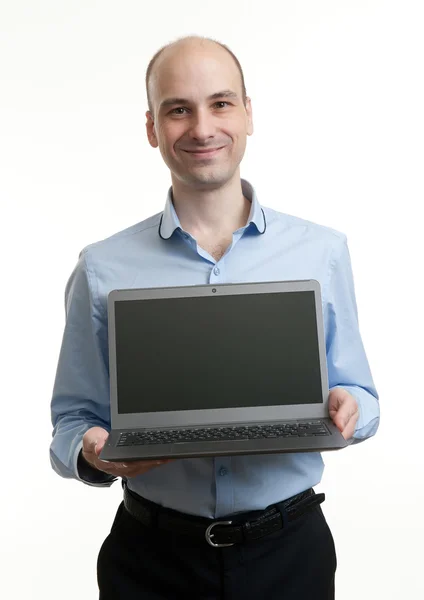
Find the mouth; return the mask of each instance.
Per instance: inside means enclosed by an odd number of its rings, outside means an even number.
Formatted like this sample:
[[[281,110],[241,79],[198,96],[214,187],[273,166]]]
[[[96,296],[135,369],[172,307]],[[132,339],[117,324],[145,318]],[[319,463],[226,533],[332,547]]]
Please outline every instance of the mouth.
[[[209,150],[196,151],[192,151],[182,150],[191,156],[195,158],[208,158],[213,157],[219,153],[224,147],[219,147],[221,148],[217,148]]]

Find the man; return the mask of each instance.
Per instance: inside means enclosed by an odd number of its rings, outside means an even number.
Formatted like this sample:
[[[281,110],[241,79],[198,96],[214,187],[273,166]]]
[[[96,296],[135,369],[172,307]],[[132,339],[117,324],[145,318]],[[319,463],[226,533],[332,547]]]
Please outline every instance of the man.
[[[171,172],[172,183],[163,212],[84,249],[66,287],[66,323],[52,399],[53,440],[51,446],[52,467],[62,476],[75,478],[91,485],[108,486],[120,476],[128,502],[119,506],[111,531],[100,549],[97,568],[101,600],[129,597],[150,599],[205,598],[308,600],[334,598],[336,559],[333,539],[319,504],[323,499],[311,489],[321,481],[323,463],[319,453],[302,453],[120,463],[105,463],[98,458],[110,430],[110,415],[107,340],[107,293],[114,288],[144,287],[313,278],[321,282],[330,390],[330,415],[346,439],[357,442],[375,434],[379,421],[378,398],[359,333],[353,279],[345,234],[261,206],[251,183],[240,179],[240,164],[246,148],[246,136],[253,133],[251,99],[247,98],[241,66],[228,48],[212,40],[193,37],[183,38],[161,49],[153,58],[145,75],[149,106],[146,125],[149,144],[158,149]],[[228,518],[239,528],[241,539],[231,546],[211,547],[203,534],[210,523]],[[267,520],[278,518],[278,529],[266,532]],[[250,535],[258,530],[258,523],[264,524],[265,535]]]

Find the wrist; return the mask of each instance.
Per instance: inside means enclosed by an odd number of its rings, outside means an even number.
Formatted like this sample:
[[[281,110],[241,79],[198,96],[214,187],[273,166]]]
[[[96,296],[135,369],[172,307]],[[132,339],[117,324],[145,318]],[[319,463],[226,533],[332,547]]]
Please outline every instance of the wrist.
[[[83,454],[83,450],[82,447],[78,455],[77,464],[77,469],[80,476],[83,479],[96,482],[97,481],[102,482],[110,480],[115,480],[115,477],[101,470],[96,467],[85,458]]]

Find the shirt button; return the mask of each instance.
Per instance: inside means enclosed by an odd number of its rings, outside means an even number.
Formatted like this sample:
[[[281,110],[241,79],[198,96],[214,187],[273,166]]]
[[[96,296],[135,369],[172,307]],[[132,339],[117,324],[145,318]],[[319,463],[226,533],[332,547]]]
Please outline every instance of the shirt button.
[[[221,467],[220,471],[219,472],[220,475],[223,476],[227,474],[228,472],[226,468],[225,467]]]
[[[219,275],[220,273],[220,269],[217,267],[215,267],[213,271],[215,275]]]

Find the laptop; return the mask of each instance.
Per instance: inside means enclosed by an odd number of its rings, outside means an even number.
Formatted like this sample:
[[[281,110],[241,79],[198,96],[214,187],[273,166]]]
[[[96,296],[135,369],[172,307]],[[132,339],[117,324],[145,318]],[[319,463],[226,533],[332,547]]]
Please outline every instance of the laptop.
[[[111,432],[99,458],[109,461],[127,461],[149,459],[208,457],[234,455],[335,450],[348,445],[328,414],[328,382],[320,284],[313,279],[305,280],[112,290],[108,296],[108,328],[111,414]]]

